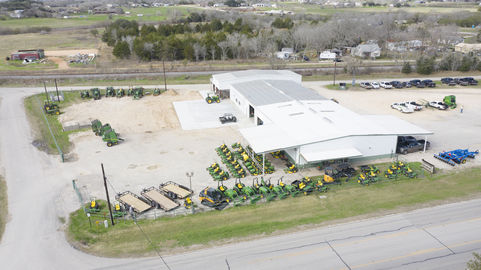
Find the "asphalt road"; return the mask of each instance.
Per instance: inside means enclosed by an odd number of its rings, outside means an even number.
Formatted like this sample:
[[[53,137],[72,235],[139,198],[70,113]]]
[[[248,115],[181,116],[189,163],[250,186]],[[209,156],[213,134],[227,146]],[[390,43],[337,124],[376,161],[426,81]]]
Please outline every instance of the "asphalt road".
[[[463,269],[474,251],[481,252],[481,201],[480,199],[378,218],[348,223],[289,234],[201,250],[184,254],[164,257],[172,269],[268,269]],[[22,104],[23,97],[42,90],[34,88],[0,89],[0,165],[7,181],[8,188],[10,217],[0,247],[1,269],[165,269],[158,258],[140,259],[117,259],[101,258],[85,254],[73,248],[66,242],[59,217],[60,202],[59,194],[79,172],[66,169],[69,164],[60,164],[58,159],[37,151],[31,144],[32,138]]]

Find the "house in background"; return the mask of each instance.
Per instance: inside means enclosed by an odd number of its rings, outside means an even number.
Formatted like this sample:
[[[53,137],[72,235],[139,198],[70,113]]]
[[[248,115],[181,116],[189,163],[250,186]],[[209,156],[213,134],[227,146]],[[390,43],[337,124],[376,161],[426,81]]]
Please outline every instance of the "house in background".
[[[328,50],[324,51],[319,55],[319,60],[335,60],[337,58],[337,54],[334,52],[332,52]]]
[[[460,43],[455,45],[455,52],[459,52],[465,54],[472,52],[481,52],[481,43],[470,44],[466,43]]]
[[[294,54],[294,52],[293,48],[282,48],[282,50],[281,51],[276,53],[276,57],[279,59],[287,60],[288,59]]]
[[[365,44],[361,44],[351,50],[351,54],[358,57],[365,58],[369,58],[374,59],[380,56],[381,54],[381,49],[377,43],[372,42]]]

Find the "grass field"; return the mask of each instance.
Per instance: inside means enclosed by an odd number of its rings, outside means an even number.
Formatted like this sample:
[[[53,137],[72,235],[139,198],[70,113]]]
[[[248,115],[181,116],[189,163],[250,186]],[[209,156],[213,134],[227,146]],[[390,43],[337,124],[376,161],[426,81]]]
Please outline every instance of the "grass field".
[[[7,188],[6,182],[5,181],[1,175],[0,176],[0,241],[2,238],[3,234],[7,220],[8,212]]]
[[[389,12],[394,12],[401,11],[415,13],[447,13],[459,11],[463,11],[476,12],[478,8],[473,5],[472,7],[458,7],[454,6],[442,7],[418,6],[397,8],[388,6],[370,7],[343,8],[325,7],[318,5],[312,5],[300,4],[296,2],[289,3],[284,3],[278,4],[278,9],[288,10],[293,11],[296,13],[308,13],[322,15],[332,15],[336,13],[345,13],[362,12],[366,13]],[[273,8],[265,8],[269,10]]]
[[[43,109],[42,106],[45,99],[44,94],[38,94],[25,98],[24,104],[31,127],[35,135],[35,139],[40,150],[45,151],[50,154],[59,154],[53,139],[48,128],[42,113]],[[58,115],[47,115],[47,119],[54,135],[61,150],[64,154],[69,152],[71,149],[71,144],[68,135],[78,131],[72,131],[64,132],[61,124],[58,119]],[[84,101],[80,98],[79,91],[66,91],[64,94],[65,101],[59,103],[60,111],[62,111],[62,107],[66,107],[72,104]]]
[[[384,181],[367,186],[361,186],[353,180],[340,186],[334,186],[325,194],[328,198],[322,199],[315,195],[290,198],[283,200],[231,208],[220,211],[210,211],[192,215],[163,218],[155,220],[138,220],[139,224],[161,251],[165,253],[174,252],[176,247],[187,251],[193,244],[197,250],[200,245],[212,245],[235,241],[248,237],[269,235],[287,230],[300,230],[314,227],[329,221],[370,214],[397,211],[401,208],[409,209],[423,205],[432,205],[441,203],[447,199],[457,198],[480,194],[481,182],[481,168],[473,168],[422,178]],[[75,245],[87,252],[101,256],[112,256],[116,257],[153,255],[153,249],[131,221],[120,221],[116,226],[106,229],[101,226],[89,228],[89,223],[82,209],[71,214],[68,230],[68,237]]]
[[[61,28],[95,25],[94,24],[110,20],[108,15],[103,14],[91,15],[85,14],[83,15],[73,16],[69,18],[33,18],[9,19],[0,22],[2,27],[13,28],[42,27]],[[179,16],[184,16],[190,11],[198,9],[194,7],[175,6],[177,7],[138,8],[123,9],[126,12],[130,12],[130,15],[122,14],[124,15],[112,15],[112,20],[121,19],[119,18],[130,20],[136,20],[140,22],[148,22],[163,21],[175,10]],[[144,16],[138,16],[138,14],[142,14]]]
[[[89,30],[73,30],[71,31],[57,31],[46,34],[32,33],[28,34],[8,35],[0,35],[0,56],[0,71],[13,70],[20,71],[24,70],[29,71],[39,69],[56,69],[57,65],[53,63],[47,64],[35,64],[23,65],[15,61],[6,61],[5,57],[19,49],[23,49],[42,48],[46,50],[81,49],[85,49],[98,48],[101,41],[90,34]]]

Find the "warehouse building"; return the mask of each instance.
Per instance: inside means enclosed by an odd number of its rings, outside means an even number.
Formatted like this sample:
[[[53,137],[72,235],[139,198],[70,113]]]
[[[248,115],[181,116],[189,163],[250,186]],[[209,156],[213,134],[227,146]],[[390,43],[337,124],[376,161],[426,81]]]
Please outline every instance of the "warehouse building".
[[[397,137],[406,135],[421,136],[431,135],[433,133],[391,115],[360,115],[336,103],[301,85],[301,76],[291,71],[255,70],[249,70],[213,75],[211,80],[214,91],[229,96],[231,100],[243,114],[251,118],[255,126],[239,130],[243,137],[256,153],[264,154],[283,149],[297,165],[317,164],[321,162],[342,159],[354,160],[379,158],[389,156],[396,152]]]

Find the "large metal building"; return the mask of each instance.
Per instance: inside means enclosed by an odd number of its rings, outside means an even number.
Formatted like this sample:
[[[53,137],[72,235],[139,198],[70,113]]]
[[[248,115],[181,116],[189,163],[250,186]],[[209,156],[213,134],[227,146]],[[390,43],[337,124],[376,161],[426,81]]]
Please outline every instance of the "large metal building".
[[[223,91],[243,114],[252,118],[256,126],[239,130],[244,138],[257,154],[264,154],[283,149],[297,165],[317,164],[321,162],[342,159],[354,160],[379,158],[389,156],[395,153],[398,135],[429,135],[433,133],[393,116],[387,115],[360,115],[336,103],[301,85],[301,76],[291,71],[255,70],[250,70],[213,75],[211,80],[214,89],[218,92]]]

